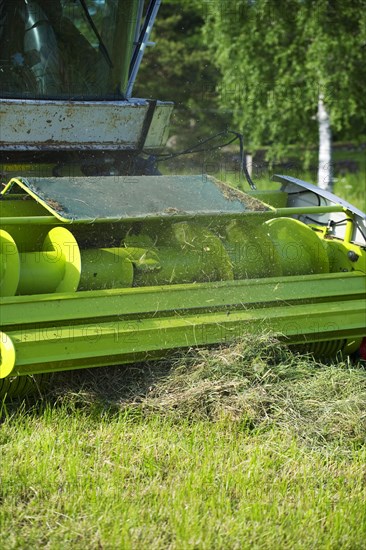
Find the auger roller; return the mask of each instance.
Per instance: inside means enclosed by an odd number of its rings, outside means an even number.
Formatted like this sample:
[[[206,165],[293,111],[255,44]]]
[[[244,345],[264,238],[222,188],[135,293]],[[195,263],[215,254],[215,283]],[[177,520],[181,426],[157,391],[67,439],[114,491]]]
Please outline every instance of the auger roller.
[[[132,97],[133,84],[160,2],[152,0],[147,6],[140,0],[93,2],[74,4],[71,11],[67,2],[35,0],[0,3],[0,19],[17,31],[0,37],[2,47],[0,108],[2,120],[0,148],[4,182],[0,200],[0,395],[23,395],[53,372],[99,366],[117,365],[166,357],[173,349],[230,342],[249,332],[254,337],[263,330],[277,334],[292,346],[323,356],[357,353],[366,334],[366,215],[343,200],[308,183],[288,176],[276,176],[278,189],[244,192],[208,176],[161,176],[152,159],[164,147],[172,104]]]

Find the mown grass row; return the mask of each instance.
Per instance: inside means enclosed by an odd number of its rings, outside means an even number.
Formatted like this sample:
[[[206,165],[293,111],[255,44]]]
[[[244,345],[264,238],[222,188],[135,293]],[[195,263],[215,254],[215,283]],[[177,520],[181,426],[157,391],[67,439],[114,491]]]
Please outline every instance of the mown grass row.
[[[5,549],[41,546],[48,548],[150,548],[154,549],[215,548],[363,548],[366,531],[365,489],[366,471],[366,376],[362,365],[339,361],[335,364],[321,364],[309,357],[296,355],[267,335],[253,342],[245,339],[231,346],[177,355],[173,362],[155,365],[93,370],[89,372],[57,375],[50,391],[39,400],[3,406],[3,421],[0,428],[1,472],[0,546]]]

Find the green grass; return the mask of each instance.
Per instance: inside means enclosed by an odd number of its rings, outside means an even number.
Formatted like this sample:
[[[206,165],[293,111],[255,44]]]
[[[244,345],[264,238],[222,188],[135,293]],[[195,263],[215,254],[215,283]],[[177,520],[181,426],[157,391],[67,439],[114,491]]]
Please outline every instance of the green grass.
[[[209,549],[274,548],[363,548],[366,532],[365,486],[366,432],[366,376],[362,366],[340,361],[334,365],[321,364],[309,357],[295,355],[267,335],[257,342],[244,340],[230,347],[196,351],[176,356],[172,362],[146,366],[104,369],[56,376],[51,390],[41,400],[3,406],[3,421],[0,429],[1,473],[0,548],[43,548]]]

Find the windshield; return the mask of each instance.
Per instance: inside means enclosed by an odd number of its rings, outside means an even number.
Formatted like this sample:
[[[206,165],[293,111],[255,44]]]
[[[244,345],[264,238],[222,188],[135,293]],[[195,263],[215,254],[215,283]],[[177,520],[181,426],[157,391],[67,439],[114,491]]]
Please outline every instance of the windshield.
[[[139,15],[139,0],[13,0],[0,0],[0,76],[1,82],[0,97],[28,98],[83,99],[120,99],[126,96],[129,68],[136,34],[140,26]]]

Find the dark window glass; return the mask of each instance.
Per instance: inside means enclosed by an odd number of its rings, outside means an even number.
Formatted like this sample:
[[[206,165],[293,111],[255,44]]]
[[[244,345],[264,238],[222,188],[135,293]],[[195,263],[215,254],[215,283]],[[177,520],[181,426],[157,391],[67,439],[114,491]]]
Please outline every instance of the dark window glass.
[[[97,99],[120,98],[125,96],[129,68],[136,31],[140,24],[137,20],[139,0],[87,0],[83,2],[79,0],[0,0],[0,97],[47,98],[92,98]]]

